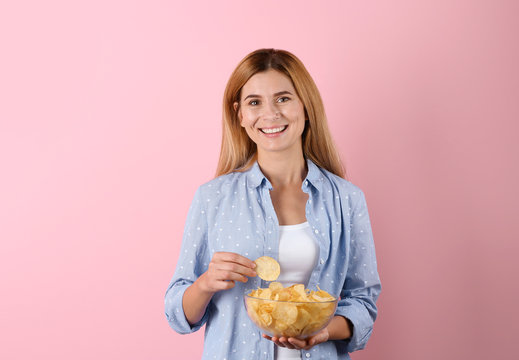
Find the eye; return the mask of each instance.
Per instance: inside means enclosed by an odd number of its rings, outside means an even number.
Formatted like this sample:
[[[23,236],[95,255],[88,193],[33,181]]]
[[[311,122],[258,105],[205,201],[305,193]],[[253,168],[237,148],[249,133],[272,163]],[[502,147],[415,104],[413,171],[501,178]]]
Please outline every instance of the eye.
[[[291,99],[288,97],[282,97],[278,99],[278,102],[285,102]]]
[[[249,103],[249,105],[254,105],[252,106],[258,105],[259,101],[258,103],[258,100],[251,100]]]

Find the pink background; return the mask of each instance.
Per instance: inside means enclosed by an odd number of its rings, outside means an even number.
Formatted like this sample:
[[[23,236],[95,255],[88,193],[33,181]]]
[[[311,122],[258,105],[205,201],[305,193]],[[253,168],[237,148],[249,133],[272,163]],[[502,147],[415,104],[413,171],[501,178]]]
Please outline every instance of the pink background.
[[[213,176],[219,151],[222,91],[232,70],[247,53],[263,46],[291,50],[305,63],[322,93],[333,134],[348,169],[350,180],[365,190],[371,215],[383,288],[375,330],[366,350],[353,354],[353,359],[510,359],[517,353],[518,317],[518,214],[519,26],[517,1],[177,1],[3,1],[0,8],[0,359],[198,359],[201,354],[203,332],[181,337],[169,328],[163,312],[163,297],[176,263],[186,213],[196,187]]]

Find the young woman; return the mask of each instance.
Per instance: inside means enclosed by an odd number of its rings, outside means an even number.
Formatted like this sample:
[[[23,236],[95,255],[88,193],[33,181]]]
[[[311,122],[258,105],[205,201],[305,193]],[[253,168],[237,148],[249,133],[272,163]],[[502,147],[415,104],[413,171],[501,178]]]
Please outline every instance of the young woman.
[[[375,251],[365,197],[360,189],[344,179],[344,171],[328,129],[324,108],[318,89],[300,60],[286,50],[260,49],[246,56],[233,72],[225,90],[223,108],[223,138],[216,178],[198,188],[188,214],[179,261],[165,297],[165,310],[170,326],[181,334],[193,332],[206,325],[203,359],[297,359],[306,358],[329,359],[349,359],[348,353],[364,347],[372,331],[377,312],[375,303],[381,290],[376,264]],[[270,337],[260,332],[247,317],[242,296],[251,290],[269,285],[256,276],[253,260],[264,255],[277,259],[281,266],[280,280],[285,286],[301,282],[311,289],[321,288],[340,298],[335,316],[325,329],[308,339]]]

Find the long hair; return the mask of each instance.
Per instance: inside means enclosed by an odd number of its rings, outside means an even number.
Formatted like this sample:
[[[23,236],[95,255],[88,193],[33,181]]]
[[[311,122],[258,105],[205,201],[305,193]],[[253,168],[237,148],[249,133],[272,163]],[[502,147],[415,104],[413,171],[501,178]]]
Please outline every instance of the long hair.
[[[249,54],[240,62],[231,75],[225,89],[223,101],[223,123],[221,151],[216,173],[216,177],[236,171],[245,171],[253,164],[257,157],[257,147],[240,124],[238,114],[242,88],[249,79],[257,73],[272,69],[279,71],[291,79],[298,96],[304,105],[305,115],[307,119],[302,136],[303,155],[319,166],[341,177],[345,178],[345,170],[341,161],[330,133],[322,99],[316,85],[301,61],[296,56],[285,50],[271,49],[259,49]],[[234,102],[238,102],[238,109],[234,109]]]

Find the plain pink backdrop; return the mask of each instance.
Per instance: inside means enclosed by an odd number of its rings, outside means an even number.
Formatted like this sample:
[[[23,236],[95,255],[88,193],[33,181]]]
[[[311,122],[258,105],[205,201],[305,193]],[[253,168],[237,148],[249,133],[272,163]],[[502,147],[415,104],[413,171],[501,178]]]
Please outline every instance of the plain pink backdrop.
[[[200,359],[203,333],[180,336],[169,328],[163,312],[163,296],[175,266],[187,210],[197,186],[213,177],[220,145],[221,100],[225,84],[233,68],[248,52],[264,46],[292,50],[305,64],[322,92],[330,125],[352,181],[365,191],[371,216],[383,289],[375,330],[366,350],[353,354],[353,359],[511,359],[517,350],[519,292],[517,285],[518,216],[519,50],[519,7],[517,1],[219,1],[5,1],[0,8],[0,359]]]

